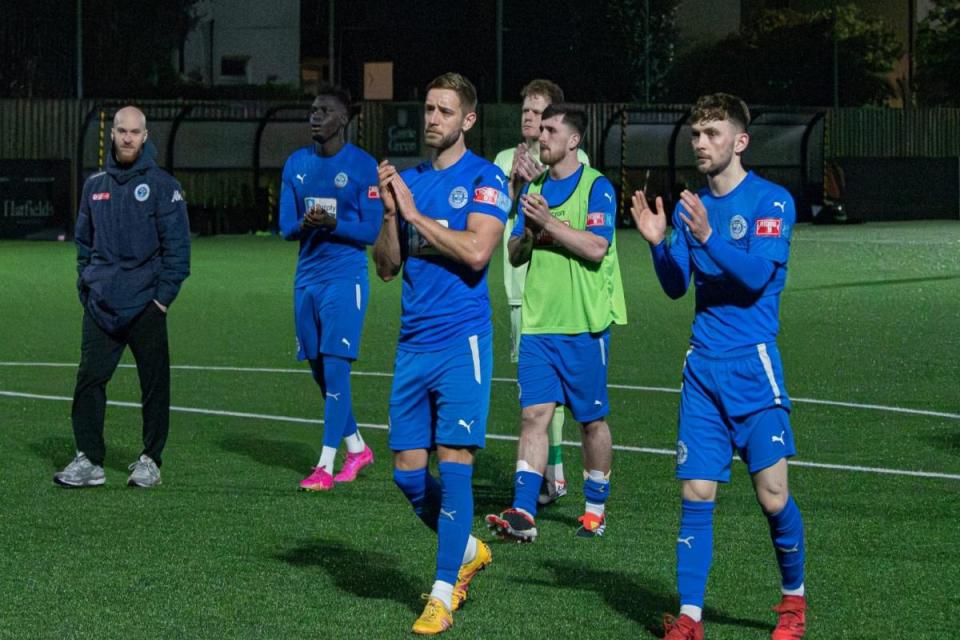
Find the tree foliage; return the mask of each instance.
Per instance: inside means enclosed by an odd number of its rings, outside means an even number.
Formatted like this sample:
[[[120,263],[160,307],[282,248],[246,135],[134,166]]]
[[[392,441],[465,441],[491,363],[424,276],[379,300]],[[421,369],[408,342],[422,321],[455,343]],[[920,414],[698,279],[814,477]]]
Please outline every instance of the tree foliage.
[[[562,86],[569,100],[585,102],[642,102],[645,96],[645,60],[647,27],[650,34],[651,99],[657,100],[662,96],[666,71],[674,61],[674,47],[677,39],[676,10],[679,0],[650,0],[650,21],[644,19],[646,0],[557,0],[551,3],[519,2],[507,3],[505,20],[506,30],[504,45],[506,65],[504,73],[509,88],[504,97],[508,100],[516,99],[512,87],[520,87],[534,77],[550,78]]]
[[[630,94],[628,98],[635,102],[645,101],[648,94],[651,102],[655,102],[665,96],[667,76],[676,58],[675,45],[677,38],[677,10],[678,0],[650,0],[646,3],[636,0],[607,0],[606,15],[609,21],[610,29],[619,41],[620,65],[626,72],[620,79],[628,83]],[[649,17],[645,12],[649,5]],[[650,85],[647,89],[648,73]]]
[[[920,103],[926,105],[939,105],[960,106],[960,85],[957,80],[960,75],[960,0],[933,0],[933,5],[929,13],[918,25],[917,46],[917,66],[915,80],[915,86],[917,97]]]
[[[829,105],[833,103],[834,36],[836,38],[840,104],[846,107],[880,103],[894,94],[887,78],[902,51],[894,33],[879,19],[866,16],[856,5],[849,4],[835,8],[804,12],[789,10],[763,11],[752,25],[714,44],[698,47],[682,57],[674,67],[669,79],[670,97],[676,102],[688,102],[705,93],[725,91],[739,95],[751,103],[775,105]]]

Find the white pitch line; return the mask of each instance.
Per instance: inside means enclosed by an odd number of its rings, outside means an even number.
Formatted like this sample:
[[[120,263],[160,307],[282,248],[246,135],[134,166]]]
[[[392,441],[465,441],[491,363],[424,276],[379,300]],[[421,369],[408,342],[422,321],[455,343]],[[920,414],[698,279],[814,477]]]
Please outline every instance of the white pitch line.
[[[960,413],[956,413],[917,409],[894,406],[796,397],[791,397],[791,402],[887,412],[960,420]],[[296,369],[286,368],[185,365],[171,365],[171,369],[194,371],[215,371],[257,373],[312,374],[309,370],[300,368]],[[678,394],[680,390],[676,388],[608,383],[608,388],[623,390]],[[0,362],[0,366],[19,367],[77,368],[77,363],[29,362]],[[352,371],[352,375],[371,377],[393,377],[392,373],[382,372]],[[516,378],[493,377],[492,381],[504,383],[517,383]],[[120,364],[121,368],[135,369],[135,364]]]
[[[791,460],[787,462],[792,466],[876,474],[906,476],[960,481],[960,474],[921,471],[823,463],[799,460]],[[290,416],[175,406],[171,405],[170,410],[176,412],[273,421],[306,424],[323,424],[323,420]],[[26,393],[0,390],[0,397],[6,397],[71,402],[72,397]],[[613,445],[613,449],[619,451],[667,456],[676,456],[675,450],[623,445]],[[502,434],[487,434],[487,439],[502,441],[516,442],[519,437]],[[141,408],[140,403],[121,401],[107,401],[108,405],[126,408]],[[388,431],[388,425],[373,423],[358,423],[362,427]],[[579,447],[580,443],[572,441],[562,441],[564,446]]]

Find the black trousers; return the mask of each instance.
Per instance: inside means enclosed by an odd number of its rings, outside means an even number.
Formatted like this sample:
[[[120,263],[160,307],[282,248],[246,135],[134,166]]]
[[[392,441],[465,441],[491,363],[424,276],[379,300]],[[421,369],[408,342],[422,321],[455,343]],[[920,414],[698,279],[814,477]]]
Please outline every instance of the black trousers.
[[[106,403],[106,386],[116,369],[126,346],[130,347],[135,359],[141,388],[144,454],[150,457],[159,467],[169,428],[170,394],[170,370],[166,315],[153,302],[120,334],[109,334],[99,327],[86,311],[83,316],[81,357],[72,406],[72,421],[77,450],[84,453],[95,464],[102,466],[105,455],[104,426]]]

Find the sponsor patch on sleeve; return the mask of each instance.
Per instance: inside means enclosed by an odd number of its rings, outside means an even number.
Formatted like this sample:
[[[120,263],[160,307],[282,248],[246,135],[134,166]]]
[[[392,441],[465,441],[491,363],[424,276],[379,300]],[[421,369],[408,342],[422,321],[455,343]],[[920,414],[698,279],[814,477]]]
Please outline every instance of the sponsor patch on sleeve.
[[[588,228],[600,226],[605,226],[605,214],[602,212],[593,212],[587,214],[586,223],[586,227]]]
[[[492,205],[500,209],[504,212],[509,212],[510,208],[510,199],[505,193],[493,187],[481,187],[474,190],[473,199],[474,202]]]
[[[492,187],[482,187],[475,189],[473,198],[474,202],[496,205],[500,192],[496,189]]]
[[[758,218],[755,223],[755,236],[760,237],[781,237],[782,222],[782,218]]]
[[[93,193],[91,197],[92,200],[95,201],[109,200],[111,194],[108,192],[102,192],[98,193]]]
[[[380,199],[380,194],[379,189],[377,185],[368,185],[367,195],[368,199]]]

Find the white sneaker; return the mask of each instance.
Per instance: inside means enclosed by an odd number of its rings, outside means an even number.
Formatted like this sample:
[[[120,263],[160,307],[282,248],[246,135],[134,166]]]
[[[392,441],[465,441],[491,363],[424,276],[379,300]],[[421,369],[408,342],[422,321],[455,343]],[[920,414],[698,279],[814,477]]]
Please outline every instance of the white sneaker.
[[[105,483],[105,475],[103,467],[93,464],[84,453],[77,451],[74,459],[61,471],[56,473],[53,479],[54,483],[65,487],[76,488],[100,486]]]
[[[128,486],[134,486],[144,488],[149,488],[161,484],[161,477],[159,468],[151,458],[145,455],[141,455],[137,461],[127,467],[132,471],[127,482]]]
[[[538,503],[543,506],[550,504],[559,498],[567,494],[567,484],[564,478],[563,467],[562,463],[554,465],[547,465],[538,498]]]

